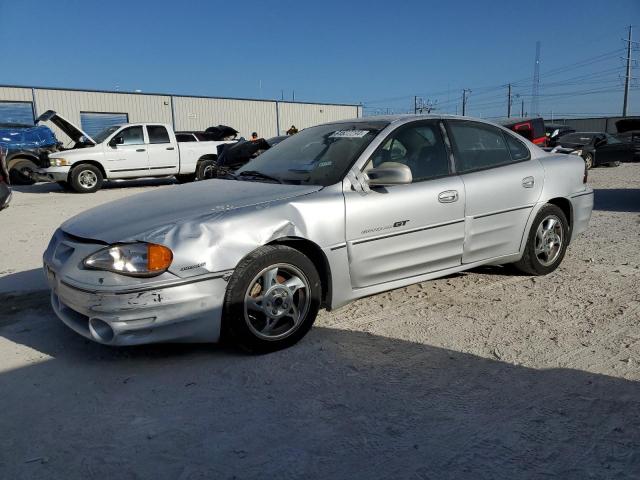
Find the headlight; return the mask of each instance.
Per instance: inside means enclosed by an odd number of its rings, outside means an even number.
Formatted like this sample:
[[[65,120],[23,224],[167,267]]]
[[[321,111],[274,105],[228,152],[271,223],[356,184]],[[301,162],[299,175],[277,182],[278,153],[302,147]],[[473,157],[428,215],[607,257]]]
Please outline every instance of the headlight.
[[[172,251],[168,248],[162,245],[141,242],[141,243],[120,244],[112,245],[102,249],[86,258],[83,262],[84,266],[90,269],[103,270],[132,276],[149,277],[158,275],[166,271],[172,263],[173,257]]]
[[[66,159],[62,158],[50,158],[50,166],[55,167],[63,166],[67,166],[71,165],[71,162]]]
[[[579,155],[581,156],[583,152],[582,150],[576,150],[570,153],[572,154]]]

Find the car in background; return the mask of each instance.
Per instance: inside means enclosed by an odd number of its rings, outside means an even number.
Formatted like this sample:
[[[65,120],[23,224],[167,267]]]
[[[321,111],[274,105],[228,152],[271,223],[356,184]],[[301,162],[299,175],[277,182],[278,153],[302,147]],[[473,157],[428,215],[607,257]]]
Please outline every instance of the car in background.
[[[570,133],[574,133],[576,130],[573,128],[566,125],[556,124],[545,124],[545,130],[547,138],[547,146],[552,147],[556,146],[557,140],[561,137]]]
[[[79,334],[98,343],[120,346],[159,342],[215,342],[222,336],[254,352],[265,353],[293,345],[309,331],[321,306],[332,310],[362,297],[486,265],[510,264],[531,275],[546,275],[560,266],[570,241],[587,228],[593,205],[593,191],[586,183],[584,162],[577,156],[546,153],[505,128],[468,117],[411,115],[407,116],[367,117],[309,127],[250,161],[228,179],[215,179],[136,195],[94,208],[66,221],[54,234],[42,259],[51,294],[51,307],[63,323]]]
[[[537,145],[541,147],[547,146],[547,137],[545,129],[544,119],[541,117],[533,117],[529,118],[511,118],[499,120],[495,122],[511,130]]]
[[[0,124],[0,141],[7,146],[6,165],[12,183],[18,185],[30,185],[36,181],[32,178],[32,173],[39,168],[48,166],[48,154],[57,151],[59,147],[59,143],[53,132],[47,127],[43,125],[29,125],[10,123]]]
[[[6,157],[8,152],[8,148],[6,144],[0,143],[0,210],[2,210],[8,206],[12,195],[11,190],[9,185],[10,181],[9,177],[9,173],[6,167]]]
[[[624,143],[613,135],[603,132],[575,132],[563,136],[558,139],[556,146],[550,151],[554,153],[567,153],[579,155],[584,159],[587,168],[591,168],[602,165],[617,166],[622,162],[627,162],[632,161],[634,153],[631,144]]]
[[[640,118],[637,117],[633,118],[624,118],[617,121],[616,124],[617,134],[614,136],[624,143],[629,144],[633,154],[632,161],[640,161]]]

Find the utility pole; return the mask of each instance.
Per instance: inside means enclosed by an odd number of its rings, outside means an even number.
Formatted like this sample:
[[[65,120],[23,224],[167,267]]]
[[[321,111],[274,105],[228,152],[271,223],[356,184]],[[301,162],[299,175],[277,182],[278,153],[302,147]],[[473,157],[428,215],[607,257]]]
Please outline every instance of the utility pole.
[[[523,119],[524,115],[524,100],[522,100],[521,105],[521,116]]]
[[[624,93],[623,109],[622,116],[625,117],[628,115],[628,107],[629,91],[631,80],[631,48],[633,43],[638,43],[632,41],[632,26],[629,24],[628,31],[627,47],[626,64],[625,86]]]
[[[417,98],[419,97],[415,96],[414,97],[414,115],[417,114]]]
[[[468,101],[467,93],[471,93],[471,90],[469,89],[463,89],[462,108],[462,116],[465,116],[466,114],[466,109],[467,99]]]
[[[540,69],[540,63],[541,45],[540,41],[536,41],[536,54],[534,66],[534,70],[532,90],[531,105],[531,114],[538,117],[539,111],[539,99]]]
[[[508,84],[508,101],[507,114],[507,118],[510,118],[511,116],[511,108],[512,104],[511,91],[511,84]]]

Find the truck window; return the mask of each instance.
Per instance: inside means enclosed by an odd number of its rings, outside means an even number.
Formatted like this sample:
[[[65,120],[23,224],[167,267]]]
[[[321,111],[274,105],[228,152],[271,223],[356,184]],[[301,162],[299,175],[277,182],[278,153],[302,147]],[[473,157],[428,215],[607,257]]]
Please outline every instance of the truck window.
[[[149,138],[149,144],[155,144],[170,143],[170,138],[168,133],[165,127],[160,125],[151,125],[147,127]]]
[[[123,145],[131,145],[144,144],[143,130],[141,126],[137,126],[133,127],[129,127],[124,129],[116,135],[123,138]]]
[[[192,134],[186,134],[182,133],[184,134],[176,134],[176,140],[181,143],[188,142],[195,142],[196,140],[195,136]]]

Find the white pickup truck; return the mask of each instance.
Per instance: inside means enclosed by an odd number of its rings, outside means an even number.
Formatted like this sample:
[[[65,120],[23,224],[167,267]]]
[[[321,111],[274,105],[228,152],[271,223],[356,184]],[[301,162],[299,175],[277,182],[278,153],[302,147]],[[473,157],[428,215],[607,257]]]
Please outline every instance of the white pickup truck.
[[[105,179],[124,179],[150,177],[174,176],[180,181],[188,181],[207,178],[208,172],[214,170],[218,152],[218,146],[227,143],[233,143],[233,140],[191,142],[179,143],[171,126],[158,123],[134,123],[110,126],[92,138],[75,125],[53,111],[48,111],[37,120],[52,122],[73,140],[74,144],[72,148],[49,154],[49,166],[38,170],[32,175],[39,181],[57,182],[66,188],[70,188],[80,193],[91,193],[100,189]]]

